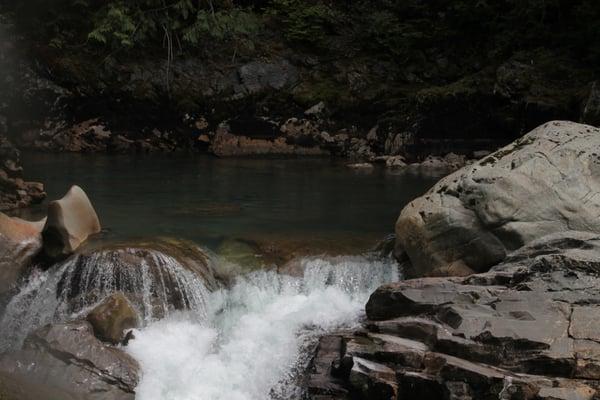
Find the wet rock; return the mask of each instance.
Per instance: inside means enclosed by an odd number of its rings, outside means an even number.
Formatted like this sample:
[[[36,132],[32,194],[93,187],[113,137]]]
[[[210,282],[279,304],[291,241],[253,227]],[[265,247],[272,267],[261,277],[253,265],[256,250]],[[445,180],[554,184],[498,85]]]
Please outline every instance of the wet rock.
[[[588,232],[567,231],[543,237],[510,254],[504,261],[488,272],[464,277],[422,278],[385,285],[374,291],[366,306],[367,320],[363,328],[352,333],[341,333],[323,338],[342,337],[331,365],[352,365],[354,373],[336,375],[336,369],[329,370],[330,381],[348,392],[348,397],[366,399],[382,395],[364,391],[376,386],[388,393],[397,388],[399,398],[416,396],[434,400],[499,398],[504,399],[592,399],[600,395],[600,348],[597,341],[600,330],[596,323],[600,296],[598,272],[600,268],[600,235]],[[327,381],[321,373],[318,383],[326,387]],[[325,356],[317,352],[315,361]]]
[[[215,268],[215,272],[219,278],[225,281],[229,281],[234,279],[241,274],[245,273],[265,267],[267,262],[264,257],[263,253],[256,243],[247,240],[235,239],[230,239],[225,240],[220,243],[216,251],[217,255],[220,259],[218,264]]]
[[[9,217],[0,212],[0,297],[4,295],[15,287],[23,272],[37,254],[42,249],[41,232],[45,220],[34,222],[27,221],[17,218]]]
[[[600,147],[600,130],[586,125],[556,121],[541,126],[503,149],[444,178],[423,196],[413,201],[403,209],[396,223],[397,249],[407,253],[415,275],[446,275],[473,271],[482,272],[504,259],[508,253],[548,233],[573,229],[600,233],[600,223],[596,217],[600,204],[600,197],[593,194],[599,190],[600,180],[597,151]]]
[[[90,201],[84,191],[79,186],[73,186],[62,199],[53,201],[48,206],[48,216],[42,234],[44,245],[44,251],[47,256],[54,259],[64,257],[72,253],[91,235],[100,232],[100,223],[96,213]]]
[[[395,377],[395,371],[387,366],[356,357],[352,357],[353,365],[349,377],[350,384],[364,398],[376,400],[392,400],[397,398],[397,385]]]
[[[61,394],[59,398],[88,398],[114,400],[133,400],[135,389],[139,379],[139,366],[133,358],[116,348],[101,342],[93,335],[92,328],[86,321],[73,322],[46,326],[34,332],[28,337],[22,350],[3,355],[0,359],[0,374],[16,381],[35,383],[32,387],[21,389],[29,396],[37,392],[45,392],[45,388],[49,389],[47,393]]]
[[[335,377],[340,374],[341,356],[343,352],[343,341],[341,336],[336,336],[332,335],[321,338],[317,347],[315,357],[312,363],[312,368],[308,380],[308,386],[312,397],[317,399],[323,396],[332,396],[332,398],[345,398],[349,391],[344,386],[343,380]]]
[[[139,241],[96,246],[90,245],[78,250],[76,254],[62,262],[69,265],[59,280],[57,297],[64,302],[57,305],[73,315],[97,304],[117,292],[121,292],[139,314],[139,319],[148,320],[162,318],[175,310],[195,309],[202,310],[206,294],[219,287],[212,261],[207,253],[193,243],[179,240],[165,239],[158,239],[148,242]],[[107,329],[101,329],[104,331],[112,329],[110,324],[120,321],[121,316],[118,314],[106,316]],[[105,307],[110,313],[119,305],[125,306],[124,324],[132,312],[120,300],[116,306]],[[103,337],[112,338],[113,334],[103,334]]]
[[[104,300],[87,315],[86,320],[92,325],[95,336],[102,340],[113,344],[117,344],[122,342],[125,336],[125,331],[137,327],[139,323],[139,318],[136,311],[125,296],[118,292],[111,295]]]

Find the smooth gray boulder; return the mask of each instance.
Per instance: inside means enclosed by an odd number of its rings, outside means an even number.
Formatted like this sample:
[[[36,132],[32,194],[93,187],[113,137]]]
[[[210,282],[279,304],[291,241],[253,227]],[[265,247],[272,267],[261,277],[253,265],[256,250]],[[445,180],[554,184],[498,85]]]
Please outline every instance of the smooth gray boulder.
[[[100,232],[101,229],[98,217],[89,199],[84,191],[78,186],[72,186],[63,198],[50,202],[48,206],[48,216],[42,233],[44,249],[45,254],[51,258],[62,258],[72,253],[91,235]]]
[[[505,259],[507,254],[538,238],[551,233],[572,230],[600,233],[600,129],[572,122],[556,121],[544,124],[511,144],[482,159],[444,178],[424,195],[407,205],[402,211],[396,223],[396,256],[409,260],[408,266],[409,276],[468,275],[475,272],[483,272]]]

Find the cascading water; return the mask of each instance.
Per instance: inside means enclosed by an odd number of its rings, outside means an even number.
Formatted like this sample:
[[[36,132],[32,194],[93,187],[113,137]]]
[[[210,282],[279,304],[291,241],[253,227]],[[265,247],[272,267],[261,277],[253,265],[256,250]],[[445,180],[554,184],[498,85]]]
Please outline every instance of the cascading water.
[[[160,318],[167,317],[178,309],[191,309],[195,318],[206,320],[206,301],[208,294],[205,281],[196,274],[185,268],[176,258],[159,251],[143,248],[118,248],[120,249],[100,250],[88,255],[81,254],[72,257],[54,266],[47,271],[35,270],[19,293],[8,304],[0,322],[0,352],[19,347],[29,332],[46,324],[77,318],[107,296],[117,291],[123,292],[137,310],[145,325]]]
[[[397,264],[390,260],[375,260],[363,257],[346,257],[326,260],[315,258],[303,260],[305,274],[303,278],[280,275],[272,271],[260,271],[239,277],[231,287],[213,292],[208,297],[207,319],[203,322],[190,312],[174,315],[149,325],[136,333],[126,350],[140,362],[143,373],[136,397],[142,400],[178,400],[188,399],[211,400],[240,400],[297,399],[302,395],[294,374],[305,369],[310,357],[310,348],[320,334],[336,328],[355,326],[359,321],[365,303],[372,291],[382,283],[399,280]]]
[[[84,316],[90,308],[115,291],[121,291],[127,296],[143,319],[142,327],[124,349],[140,362],[143,377],[136,391],[136,398],[142,400],[235,400],[298,399],[303,393],[297,379],[309,362],[312,348],[320,335],[332,329],[357,326],[368,296],[382,283],[399,280],[398,266],[393,260],[367,257],[309,258],[300,261],[303,277],[281,275],[272,270],[261,270],[237,277],[228,288],[218,286],[202,273],[163,251],[130,247],[96,251],[86,255],[77,255],[44,271],[35,271],[8,305],[0,323],[0,350],[5,351],[19,347],[29,332],[48,323],[59,322]],[[210,260],[202,259],[205,267]]]

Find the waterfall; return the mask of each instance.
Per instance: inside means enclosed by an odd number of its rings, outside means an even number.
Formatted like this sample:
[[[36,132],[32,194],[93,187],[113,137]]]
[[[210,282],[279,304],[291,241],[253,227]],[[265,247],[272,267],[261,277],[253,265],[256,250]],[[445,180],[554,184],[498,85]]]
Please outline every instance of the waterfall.
[[[35,270],[8,305],[0,323],[0,350],[4,351],[19,348],[29,332],[45,324],[83,317],[93,307],[111,293],[121,291],[127,296],[143,320],[141,327],[134,332],[134,337],[124,349],[141,364],[142,377],[135,396],[140,400],[180,400],[192,398],[206,400],[235,400],[296,399],[303,396],[299,378],[310,361],[311,351],[319,336],[334,329],[357,327],[364,312],[364,305],[370,295],[379,285],[400,279],[398,266],[394,260],[367,256],[326,258],[312,257],[299,260],[302,277],[279,274],[273,270],[261,270],[237,276],[228,287],[211,285],[210,280],[177,257],[149,248],[132,247],[95,251],[89,254],[79,254],[53,266],[48,270]]]
[[[191,271],[175,258],[160,251],[149,249],[132,247],[96,251],[90,254],[78,254],[52,267],[46,271],[35,270],[22,287],[19,293],[13,297],[7,306],[0,322],[0,352],[19,347],[29,332],[48,323],[59,322],[83,316],[96,304],[112,293],[120,291],[125,294],[141,317],[144,326],[160,318],[168,317],[176,310],[187,309],[192,310],[194,317],[205,321],[207,314],[206,300],[209,292],[203,279],[195,273]]]
[[[177,400],[190,399],[213,400],[236,400],[301,399],[302,391],[297,379],[309,362],[312,349],[319,335],[338,328],[352,328],[358,325],[369,295],[381,284],[399,279],[398,266],[394,261],[362,257],[340,257],[331,259],[309,258],[302,260],[304,276],[300,278],[277,274],[273,271],[257,271],[237,278],[231,286],[212,292],[207,299],[207,319],[202,321],[195,317],[193,311],[172,315],[135,332],[135,337],[125,349],[140,362],[143,374],[140,384],[136,390],[136,398],[140,400]]]

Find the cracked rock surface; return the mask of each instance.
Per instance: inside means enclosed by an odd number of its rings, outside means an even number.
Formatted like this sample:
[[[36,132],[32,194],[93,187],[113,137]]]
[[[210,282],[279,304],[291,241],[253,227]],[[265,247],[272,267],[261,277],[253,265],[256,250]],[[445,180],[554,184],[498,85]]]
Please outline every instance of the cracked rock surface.
[[[83,320],[73,322],[46,326],[34,332],[28,337],[22,350],[3,355],[0,359],[0,383],[5,378],[11,381],[35,382],[31,387],[14,388],[10,386],[3,386],[3,390],[10,393],[0,392],[0,398],[15,399],[26,399],[33,398],[45,400],[59,399],[133,400],[135,388],[139,379],[139,366],[133,358],[118,348],[103,343],[95,337],[91,325]]]
[[[439,181],[428,193],[412,202],[403,209],[396,223],[396,256],[407,260],[408,273],[414,276],[462,276],[485,271],[505,259],[508,254],[538,238],[554,232],[574,230],[600,233],[600,129],[572,122],[554,121],[541,126],[509,145]]]
[[[465,399],[560,399],[579,400],[600,398],[600,240],[600,235],[588,232],[568,231],[546,236],[534,241],[506,257],[505,261],[487,272],[466,277],[433,277],[416,279],[385,285],[374,292],[366,306],[367,319],[362,330],[322,337],[313,362],[308,387],[312,399]]]

